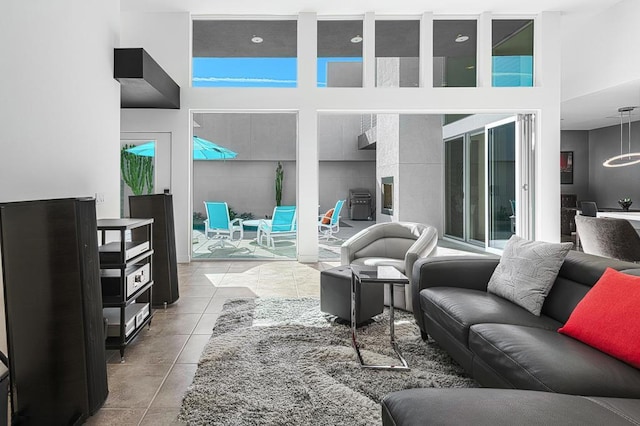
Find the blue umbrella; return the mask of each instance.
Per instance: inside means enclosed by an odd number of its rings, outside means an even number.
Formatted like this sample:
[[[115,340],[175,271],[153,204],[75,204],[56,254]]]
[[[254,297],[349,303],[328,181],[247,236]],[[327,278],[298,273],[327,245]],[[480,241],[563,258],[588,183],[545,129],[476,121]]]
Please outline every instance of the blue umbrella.
[[[231,159],[236,157],[237,153],[204,139],[194,136],[193,139],[193,160],[206,160]],[[149,142],[127,149],[126,151],[137,155],[149,157],[155,156],[155,142]]]

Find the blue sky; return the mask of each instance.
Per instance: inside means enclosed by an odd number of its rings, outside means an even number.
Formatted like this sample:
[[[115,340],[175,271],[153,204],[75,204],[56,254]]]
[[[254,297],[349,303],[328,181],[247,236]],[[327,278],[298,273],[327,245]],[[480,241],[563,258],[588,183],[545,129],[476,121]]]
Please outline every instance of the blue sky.
[[[297,87],[297,58],[208,58],[198,57],[193,59],[193,87]],[[327,62],[361,62],[363,58],[344,58],[318,58],[318,87],[326,87],[326,70]]]
[[[193,59],[193,87],[279,87],[284,88],[297,86],[297,58],[206,58],[198,57]],[[493,87],[520,87],[533,85],[533,56],[493,56]],[[318,87],[326,87],[326,70],[328,62],[362,62],[362,57],[341,57],[337,58],[318,58]]]

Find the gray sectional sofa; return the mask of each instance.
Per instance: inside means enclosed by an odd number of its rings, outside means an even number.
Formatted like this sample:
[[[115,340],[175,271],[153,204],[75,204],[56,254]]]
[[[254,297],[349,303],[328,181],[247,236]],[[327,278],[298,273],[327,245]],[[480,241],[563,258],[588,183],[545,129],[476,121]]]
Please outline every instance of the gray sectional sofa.
[[[632,408],[626,416],[640,425],[640,370],[587,345],[556,332],[566,321],[577,304],[597,281],[607,267],[635,275],[640,275],[639,265],[571,251],[566,258],[544,303],[541,315],[536,316],[518,306],[487,291],[487,284],[500,259],[485,257],[441,257],[421,259],[414,264],[412,286],[414,315],[424,337],[428,334],[456,360],[482,386],[492,388],[515,389],[608,398],[631,398],[628,405]],[[432,399],[438,399],[438,390],[412,390],[389,394],[382,403],[386,425],[429,424],[429,417],[420,419]],[[455,412],[465,409],[464,398],[485,399],[487,389],[449,390],[448,398],[459,393],[461,400],[449,402],[449,408]],[[556,402],[548,395],[536,397],[536,392],[529,392],[522,401],[530,401],[532,405],[553,412],[555,404],[562,405],[560,399]],[[587,401],[564,395],[561,399],[597,411],[602,409],[603,418],[611,414],[605,403],[599,403],[592,398]],[[483,408],[473,403],[468,414],[482,418]],[[407,418],[406,406],[409,400],[418,404]],[[494,397],[508,399],[511,391],[500,390]],[[484,415],[488,414],[499,401],[485,406]]]

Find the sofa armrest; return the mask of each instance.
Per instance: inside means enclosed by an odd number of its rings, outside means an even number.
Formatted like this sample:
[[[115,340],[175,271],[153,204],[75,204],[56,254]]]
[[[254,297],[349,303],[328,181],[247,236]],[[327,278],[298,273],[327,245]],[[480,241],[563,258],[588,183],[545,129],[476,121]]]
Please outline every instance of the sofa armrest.
[[[419,294],[424,288],[439,287],[452,287],[465,288],[486,291],[489,280],[499,262],[499,257],[495,256],[449,256],[420,258],[414,264],[412,272],[411,289],[414,314],[418,324],[422,324]]]

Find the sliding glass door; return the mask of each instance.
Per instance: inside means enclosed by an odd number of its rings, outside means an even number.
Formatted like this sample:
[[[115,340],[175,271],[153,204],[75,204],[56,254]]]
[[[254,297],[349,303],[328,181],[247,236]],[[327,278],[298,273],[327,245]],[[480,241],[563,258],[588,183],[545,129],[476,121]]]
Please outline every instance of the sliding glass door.
[[[530,114],[521,114],[488,125],[481,129],[445,140],[445,236],[484,247],[491,251],[501,251],[510,237],[515,234],[528,238],[533,238],[533,159],[533,141],[534,117]]]
[[[487,169],[488,197],[487,209],[488,229],[487,248],[503,249],[507,241],[515,232],[515,221],[516,195],[515,187],[516,165],[516,151],[515,120],[509,119],[487,127],[486,131],[487,145]]]
[[[459,239],[464,239],[464,221],[465,217],[464,200],[464,167],[465,137],[459,137],[445,142],[445,235]]]
[[[475,244],[484,245],[485,241],[485,199],[486,195],[485,184],[485,137],[484,132],[469,134],[468,151],[468,177],[467,181],[468,189],[468,233],[467,240]]]
[[[450,237],[479,245],[485,245],[485,161],[484,132],[480,131],[479,133],[471,133],[445,141],[445,234]]]

